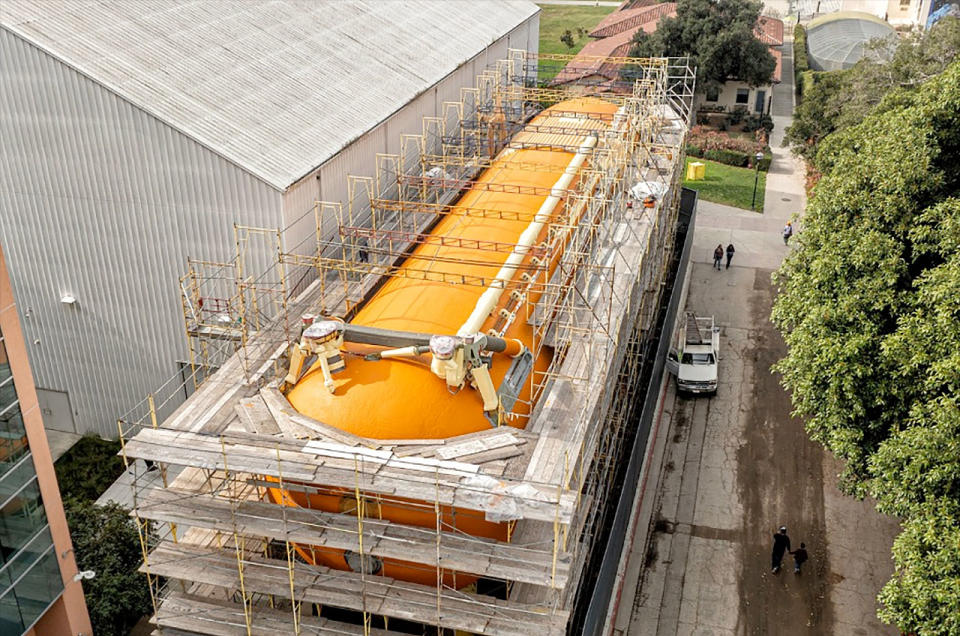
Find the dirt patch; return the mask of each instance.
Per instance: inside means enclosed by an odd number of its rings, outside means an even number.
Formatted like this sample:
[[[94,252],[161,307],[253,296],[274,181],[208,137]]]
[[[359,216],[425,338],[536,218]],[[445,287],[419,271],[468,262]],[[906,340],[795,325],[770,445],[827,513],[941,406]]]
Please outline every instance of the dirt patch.
[[[662,518],[658,518],[654,525],[654,533],[660,533],[673,534],[675,530],[676,523],[667,520]]]
[[[689,421],[690,415],[687,408],[677,408],[674,416],[673,427],[674,433],[672,437],[672,443],[678,443],[684,441],[689,432]],[[685,406],[684,402],[681,406]]]
[[[738,489],[745,512],[745,526],[742,530],[743,559],[740,575],[740,632],[747,634],[826,634],[834,632],[827,589],[829,566],[826,560],[823,463],[823,450],[808,439],[801,420],[790,417],[791,407],[788,396],[779,384],[779,377],[770,371],[771,366],[786,354],[785,345],[769,319],[774,292],[770,279],[770,271],[757,269],[755,276],[751,307],[755,335],[753,355],[746,358],[753,361],[754,392],[749,404],[743,443],[738,452]],[[804,541],[811,557],[799,577],[793,573],[792,558],[787,554],[780,574],[772,574],[770,558],[773,534],[780,525],[786,525],[794,548]]]

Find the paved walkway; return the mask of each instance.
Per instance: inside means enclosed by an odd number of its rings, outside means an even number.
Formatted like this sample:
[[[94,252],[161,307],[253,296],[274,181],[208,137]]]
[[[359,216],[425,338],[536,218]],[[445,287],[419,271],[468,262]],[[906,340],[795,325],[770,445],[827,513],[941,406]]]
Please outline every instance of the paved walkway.
[[[71,448],[81,438],[80,434],[49,429],[45,429],[46,436],[54,463]]]
[[[791,59],[785,49],[784,80],[774,96],[773,162],[767,181],[764,214],[700,201],[695,236],[687,310],[715,316],[721,332],[721,375],[717,397],[695,399],[676,397],[673,382],[666,383],[662,415],[638,494],[636,531],[624,571],[624,584],[614,628],[616,634],[658,635],[691,634],[805,634],[897,634],[875,618],[877,592],[892,572],[890,548],[898,523],[875,512],[870,504],[840,495],[835,486],[838,465],[820,446],[809,441],[800,421],[790,416],[791,404],[770,366],[786,354],[785,345],[768,318],[775,293],[770,277],[788,250],[780,237],[780,228],[805,208],[802,167],[781,143],[793,104]],[[771,534],[784,523],[795,545],[806,541],[811,558],[800,577],[787,566],[778,576],[770,573]],[[718,272],[711,267],[713,247],[733,242],[737,249],[731,269]]]

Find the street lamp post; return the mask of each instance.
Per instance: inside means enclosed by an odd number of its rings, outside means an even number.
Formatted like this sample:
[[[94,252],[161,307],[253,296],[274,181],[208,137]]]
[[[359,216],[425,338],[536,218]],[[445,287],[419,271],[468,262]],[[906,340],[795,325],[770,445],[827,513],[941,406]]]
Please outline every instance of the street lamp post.
[[[759,174],[759,164],[763,157],[763,153],[757,152],[755,156],[755,180],[752,199],[751,208],[752,211],[755,210],[755,204],[757,189]]]

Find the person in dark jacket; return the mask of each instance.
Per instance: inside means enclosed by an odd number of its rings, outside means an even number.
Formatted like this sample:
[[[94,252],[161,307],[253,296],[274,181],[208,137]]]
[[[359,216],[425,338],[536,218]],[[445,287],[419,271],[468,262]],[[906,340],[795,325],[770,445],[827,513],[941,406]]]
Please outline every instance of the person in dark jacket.
[[[721,263],[723,258],[724,250],[722,244],[718,244],[718,245],[714,252],[714,266],[717,270],[721,270]]]
[[[800,547],[796,550],[791,552],[794,558],[794,565],[795,563],[794,572],[796,574],[800,574],[801,570],[801,565],[808,560],[808,554],[805,548],[805,543],[801,542]]]
[[[732,259],[734,255],[735,251],[734,245],[731,242],[726,249],[726,268],[729,269]]]
[[[785,553],[790,551],[790,540],[787,534],[787,527],[781,526],[778,533],[773,535],[772,562],[772,572],[775,574],[780,571],[782,560]]]

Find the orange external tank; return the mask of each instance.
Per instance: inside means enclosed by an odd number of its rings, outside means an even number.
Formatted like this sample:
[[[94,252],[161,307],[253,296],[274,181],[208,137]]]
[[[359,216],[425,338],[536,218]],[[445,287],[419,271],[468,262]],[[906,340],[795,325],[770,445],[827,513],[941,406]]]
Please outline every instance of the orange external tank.
[[[287,392],[287,399],[298,412],[358,436],[376,439],[444,439],[491,428],[491,421],[480,392],[467,387],[454,393],[432,368],[427,354],[376,360],[367,359],[375,347],[347,342],[342,347],[344,370],[334,375],[325,375],[318,360]],[[481,187],[469,190],[437,224],[430,234],[445,237],[444,241],[427,241],[417,247],[400,267],[423,272],[442,266],[443,272],[491,281],[509,257],[505,251],[477,249],[478,244],[514,245],[527,232],[552,189],[574,163],[575,152],[569,151],[570,139],[579,132],[571,131],[563,144],[566,149],[505,149],[477,179]],[[350,321],[350,325],[424,334],[457,334],[471,317],[485,289],[481,286],[452,284],[448,281],[399,276],[388,279]],[[432,504],[392,498],[387,501],[370,494],[360,497],[364,515],[406,525],[435,529],[437,518]],[[356,513],[357,494],[336,488],[318,489],[314,493],[269,489],[273,502],[327,511]],[[487,521],[482,512],[448,507],[440,509],[443,530],[504,541],[508,540],[507,524]],[[428,585],[437,585],[436,571],[402,561],[372,559],[364,567],[368,572]],[[576,117],[575,113],[616,113],[617,105],[593,97],[564,101],[538,115],[531,123],[538,124],[558,110],[566,117]],[[314,546],[296,546],[299,553],[306,561],[338,569],[357,569],[359,563],[351,553]],[[533,328],[528,322],[527,308],[537,303],[534,293],[516,308],[516,316],[501,338],[533,348]],[[531,409],[531,381],[525,381],[509,417],[501,423],[525,428]],[[511,365],[511,355],[493,355],[488,376],[499,387]],[[545,374],[553,353],[544,346],[533,360],[533,374]],[[476,577],[445,571],[443,584],[461,588],[475,581]],[[490,330],[509,295],[505,294],[478,333]],[[538,233],[534,246],[547,239],[548,223]],[[479,209],[501,212],[497,215],[470,213]]]

